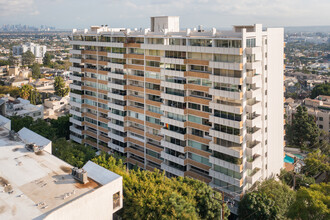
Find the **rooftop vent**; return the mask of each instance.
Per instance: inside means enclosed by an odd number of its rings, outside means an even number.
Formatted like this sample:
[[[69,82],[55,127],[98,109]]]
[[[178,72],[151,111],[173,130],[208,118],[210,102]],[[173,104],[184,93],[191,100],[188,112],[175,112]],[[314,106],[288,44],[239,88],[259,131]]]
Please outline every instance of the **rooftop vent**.
[[[12,131],[9,131],[9,140],[15,141],[19,141],[20,139],[18,133],[17,134],[14,130],[10,130]]]
[[[85,169],[80,169],[76,167],[75,166],[72,170],[72,173],[71,174],[75,179],[84,184],[88,183],[87,171],[83,170]]]
[[[35,153],[38,153],[42,151],[43,149],[35,144],[33,143],[29,144],[26,144],[25,147],[27,150],[32,151]]]

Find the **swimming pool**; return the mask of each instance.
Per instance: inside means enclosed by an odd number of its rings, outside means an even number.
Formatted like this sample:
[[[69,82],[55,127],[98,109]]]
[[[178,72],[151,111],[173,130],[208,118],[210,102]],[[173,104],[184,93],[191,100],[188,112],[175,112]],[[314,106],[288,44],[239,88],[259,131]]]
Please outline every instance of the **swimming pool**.
[[[294,158],[291,157],[287,155],[285,155],[284,162],[292,164],[294,163]]]
[[[295,154],[293,155],[302,160],[305,158],[301,155],[299,154]]]

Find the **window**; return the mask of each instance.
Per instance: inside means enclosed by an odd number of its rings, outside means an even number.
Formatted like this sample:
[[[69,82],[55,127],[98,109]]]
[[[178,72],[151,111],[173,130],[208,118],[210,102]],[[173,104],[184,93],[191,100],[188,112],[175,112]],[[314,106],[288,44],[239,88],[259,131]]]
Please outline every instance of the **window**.
[[[114,194],[113,197],[113,209],[115,209],[119,207],[120,207],[120,192],[118,192]]]
[[[319,128],[322,129],[323,129],[323,125],[319,125]]]
[[[319,117],[318,119],[319,121],[323,121],[323,117]]]
[[[197,110],[201,110],[201,106],[198,104],[192,103],[188,103],[188,108]]]

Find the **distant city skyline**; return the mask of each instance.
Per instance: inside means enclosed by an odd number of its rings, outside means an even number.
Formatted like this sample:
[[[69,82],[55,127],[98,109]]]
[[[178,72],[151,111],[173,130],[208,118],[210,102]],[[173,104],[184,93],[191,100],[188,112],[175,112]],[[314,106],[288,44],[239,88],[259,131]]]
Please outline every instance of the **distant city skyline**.
[[[175,15],[180,16],[181,24],[182,28],[208,24],[207,27],[215,27],[219,28],[231,27],[232,24],[247,24],[262,23],[266,26],[272,27],[279,26],[317,26],[330,25],[330,1],[326,0],[317,0],[313,1],[301,0],[292,0],[288,1],[284,0],[238,0],[234,1],[226,0],[118,0],[94,0],[93,2],[84,0],[0,0],[0,26],[4,24],[24,24],[34,26],[39,26],[45,24],[49,26],[54,26],[59,29],[86,28],[91,25],[96,25],[107,24],[113,27],[123,27],[140,28],[149,27],[149,16],[168,15]]]

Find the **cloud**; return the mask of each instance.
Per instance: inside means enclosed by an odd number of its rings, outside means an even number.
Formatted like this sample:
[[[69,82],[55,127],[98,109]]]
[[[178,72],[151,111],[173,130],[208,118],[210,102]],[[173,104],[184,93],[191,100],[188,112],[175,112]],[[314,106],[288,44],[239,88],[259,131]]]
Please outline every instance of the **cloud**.
[[[0,16],[4,17],[9,16],[16,16],[24,14],[33,15],[37,15],[40,13],[39,12],[36,8],[35,4],[35,0],[0,0]]]

